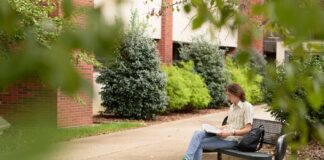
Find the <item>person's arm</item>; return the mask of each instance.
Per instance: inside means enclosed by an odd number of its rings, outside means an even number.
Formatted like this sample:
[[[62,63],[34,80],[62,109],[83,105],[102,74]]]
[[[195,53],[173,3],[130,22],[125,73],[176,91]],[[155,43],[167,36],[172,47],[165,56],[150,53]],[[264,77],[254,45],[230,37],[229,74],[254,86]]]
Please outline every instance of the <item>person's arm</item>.
[[[223,125],[218,128],[222,130],[227,126],[227,125]]]
[[[233,136],[242,136],[246,134],[251,131],[252,127],[251,123],[247,123],[249,124],[246,124],[244,128],[236,130],[233,130],[232,133]]]
[[[217,135],[223,138],[226,138],[228,136],[242,136],[246,134],[251,131],[252,127],[253,115],[253,110],[252,105],[249,104],[248,106],[245,106],[244,119],[245,126],[243,128],[230,131],[221,130],[223,131]]]
[[[222,138],[225,138],[229,136],[242,136],[246,134],[251,131],[252,127],[251,123],[247,123],[249,124],[246,124],[244,128],[236,130],[231,131],[227,131],[223,130],[218,134],[216,135]]]

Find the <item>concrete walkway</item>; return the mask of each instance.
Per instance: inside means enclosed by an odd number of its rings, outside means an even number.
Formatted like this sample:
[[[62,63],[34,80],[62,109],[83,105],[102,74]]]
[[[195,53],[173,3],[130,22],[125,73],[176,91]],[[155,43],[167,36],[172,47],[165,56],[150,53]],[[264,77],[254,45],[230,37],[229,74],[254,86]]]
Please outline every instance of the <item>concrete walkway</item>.
[[[185,152],[192,135],[195,130],[200,129],[202,123],[208,123],[219,126],[226,115],[228,111],[221,112],[183,120],[160,124],[147,127],[134,129],[110,134],[84,138],[62,143],[62,149],[56,152],[50,159],[57,160],[180,160]],[[265,112],[265,105],[260,106],[255,106],[254,111],[255,117],[265,119],[272,119],[269,113]]]

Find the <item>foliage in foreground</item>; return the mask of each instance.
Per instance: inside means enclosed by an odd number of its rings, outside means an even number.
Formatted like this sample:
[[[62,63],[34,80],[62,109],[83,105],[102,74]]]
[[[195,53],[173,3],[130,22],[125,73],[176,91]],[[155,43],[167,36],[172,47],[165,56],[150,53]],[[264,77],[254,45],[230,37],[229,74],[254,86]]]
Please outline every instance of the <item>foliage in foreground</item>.
[[[253,1],[243,1],[229,0],[231,1],[215,0],[208,1],[200,0],[195,0],[183,5],[186,12],[194,12],[198,14],[193,18],[192,27],[194,29],[201,27],[205,22],[210,22],[214,28],[229,27],[233,30],[240,28],[239,49],[238,58],[239,64],[244,64],[248,62],[253,49],[252,45],[254,40],[259,38],[260,28],[262,32],[266,33],[272,37],[278,38],[283,41],[289,50],[296,59],[301,62],[306,62],[311,56],[309,53],[311,47],[304,47],[315,41],[317,43],[315,48],[318,54],[323,55],[324,51],[323,40],[324,42],[324,14],[323,10],[324,6],[324,1],[290,0],[269,0],[253,5]],[[309,135],[320,138],[318,139],[324,142],[324,124],[318,123],[312,127],[309,127],[305,118],[305,114],[310,106],[313,110],[319,111],[324,102],[324,87],[324,74],[308,68],[301,73],[299,64],[294,62],[285,64],[285,71],[284,76],[286,79],[282,85],[277,84],[276,69],[274,66],[268,66],[266,72],[268,82],[273,88],[275,92],[272,103],[269,105],[275,108],[280,108],[288,112],[287,122],[290,126],[286,128],[285,132],[292,132],[299,131],[301,138],[294,141],[292,149],[296,151],[298,146],[307,142]],[[304,89],[307,93],[305,100],[297,100],[292,95],[295,91],[296,87]],[[256,22],[251,19],[251,15],[263,17],[262,22]],[[245,5],[252,5],[250,8]]]
[[[324,125],[324,108],[323,97],[324,93],[320,92],[324,87],[323,83],[312,83],[313,79],[317,79],[322,74],[324,74],[324,56],[317,56],[312,57],[306,61],[302,62],[298,60],[292,58],[290,62],[279,67],[277,71],[272,75],[276,80],[274,84],[269,84],[272,82],[267,80],[268,94],[267,101],[272,104],[274,104],[274,106],[268,110],[277,120],[290,124],[293,123],[299,123],[302,127],[298,128],[301,133],[305,134],[312,130],[316,130],[317,126]],[[277,90],[283,87],[290,90],[286,93],[289,98],[295,100],[291,102],[289,101],[278,101],[275,97],[279,94]],[[292,117],[291,114],[293,114],[298,107],[301,107],[301,105],[305,105],[306,107],[302,114],[298,117]],[[320,132],[316,132],[305,135],[305,139],[312,138],[320,139],[321,135]],[[295,85],[286,86],[290,84],[289,80],[289,76],[293,76],[290,74],[294,74],[294,77],[302,78],[302,80],[295,79]],[[302,86],[307,86],[311,85],[315,92],[316,93]],[[295,108],[287,108],[288,103],[294,104]],[[291,70],[291,65],[295,65],[297,67],[296,70]],[[305,77],[304,77],[311,69],[312,73]],[[296,122],[290,120],[292,120],[298,121]]]

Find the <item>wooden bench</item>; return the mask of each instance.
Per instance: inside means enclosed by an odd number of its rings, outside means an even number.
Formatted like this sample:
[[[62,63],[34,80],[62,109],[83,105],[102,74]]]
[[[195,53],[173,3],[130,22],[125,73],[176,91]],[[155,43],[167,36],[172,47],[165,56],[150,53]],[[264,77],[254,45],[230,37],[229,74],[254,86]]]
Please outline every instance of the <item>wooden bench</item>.
[[[259,127],[261,124],[264,126],[265,132],[263,143],[263,144],[267,144],[275,146],[275,150],[274,155],[275,160],[281,160],[284,158],[286,151],[287,146],[286,142],[286,138],[289,134],[283,135],[283,124],[279,122],[261,119],[253,119],[253,128]],[[222,159],[222,154],[224,154],[245,159],[258,160],[272,160],[273,155],[271,154],[260,152],[261,151],[255,152],[243,152],[238,150],[232,149],[216,149],[218,150],[206,151],[204,149],[204,154],[212,152],[214,153],[217,152],[217,159],[220,160]],[[222,125],[226,125],[227,120],[227,116],[223,121]]]
[[[0,136],[2,134],[4,130],[10,127],[10,124],[4,119],[0,116]]]

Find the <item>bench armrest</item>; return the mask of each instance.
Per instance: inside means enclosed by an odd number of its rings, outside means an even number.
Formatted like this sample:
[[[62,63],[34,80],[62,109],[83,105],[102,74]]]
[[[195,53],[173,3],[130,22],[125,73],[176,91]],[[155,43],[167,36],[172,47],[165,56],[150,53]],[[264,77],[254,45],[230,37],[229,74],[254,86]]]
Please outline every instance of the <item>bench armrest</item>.
[[[286,153],[287,145],[287,138],[291,136],[295,136],[295,133],[288,133],[283,135],[282,135],[278,138],[275,148],[275,160],[283,160],[284,157]]]
[[[222,126],[227,125],[227,121],[228,117],[227,115],[223,120],[222,122]]]

